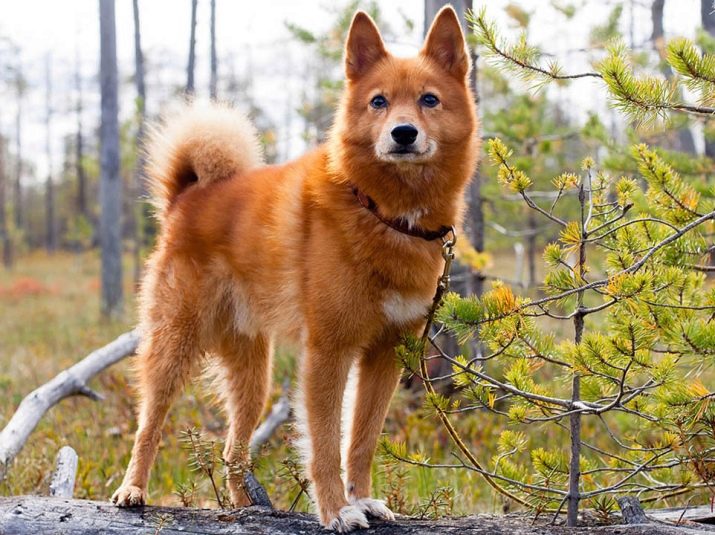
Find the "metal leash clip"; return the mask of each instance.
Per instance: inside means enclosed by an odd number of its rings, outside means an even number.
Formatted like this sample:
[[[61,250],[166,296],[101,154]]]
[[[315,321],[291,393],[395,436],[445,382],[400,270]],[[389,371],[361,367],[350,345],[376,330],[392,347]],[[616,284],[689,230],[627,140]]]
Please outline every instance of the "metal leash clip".
[[[451,227],[450,233],[451,237],[446,236],[442,238],[442,256],[445,262],[444,269],[439,281],[441,293],[445,292],[449,289],[450,283],[450,279],[451,265],[455,258],[454,248],[457,241],[457,235],[454,227]]]

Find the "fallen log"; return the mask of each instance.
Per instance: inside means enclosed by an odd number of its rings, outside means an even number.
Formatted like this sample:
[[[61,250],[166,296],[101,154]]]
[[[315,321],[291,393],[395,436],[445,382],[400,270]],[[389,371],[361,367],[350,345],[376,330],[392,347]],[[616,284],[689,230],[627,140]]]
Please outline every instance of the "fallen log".
[[[86,535],[98,533],[109,535],[149,534],[174,535],[189,533],[193,535],[276,535],[280,534],[325,535],[326,531],[318,523],[315,515],[304,513],[292,513],[256,507],[230,511],[149,506],[132,509],[120,509],[106,502],[31,496],[0,497],[0,533],[20,535],[34,535],[40,533],[59,533],[75,535]],[[604,526],[573,528],[533,523],[533,515],[510,514],[505,516],[483,515],[435,520],[422,520],[399,518],[393,522],[371,521],[371,529],[358,531],[357,534],[402,535],[434,534],[457,535],[608,535],[684,535],[713,534],[707,527],[693,529],[663,524]]]
[[[62,372],[50,381],[37,388],[23,399],[15,413],[0,434],[0,482],[4,479],[10,464],[23,447],[29,436],[47,411],[62,400],[73,395],[84,395],[95,400],[102,399],[100,395],[89,388],[88,383],[96,375],[112,365],[135,352],[139,340],[138,331],[134,330],[123,334],[107,345],[94,351],[73,366]]]

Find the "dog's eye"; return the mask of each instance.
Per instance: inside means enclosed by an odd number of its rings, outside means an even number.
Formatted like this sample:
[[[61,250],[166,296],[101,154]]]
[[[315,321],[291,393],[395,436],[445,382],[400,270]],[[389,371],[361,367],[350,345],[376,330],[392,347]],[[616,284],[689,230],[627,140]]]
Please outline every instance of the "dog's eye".
[[[426,93],[420,97],[420,103],[425,106],[431,108],[437,106],[440,102],[437,96],[430,93]]]
[[[379,109],[386,108],[388,104],[387,100],[384,96],[380,95],[376,95],[371,99],[370,104],[372,108]]]

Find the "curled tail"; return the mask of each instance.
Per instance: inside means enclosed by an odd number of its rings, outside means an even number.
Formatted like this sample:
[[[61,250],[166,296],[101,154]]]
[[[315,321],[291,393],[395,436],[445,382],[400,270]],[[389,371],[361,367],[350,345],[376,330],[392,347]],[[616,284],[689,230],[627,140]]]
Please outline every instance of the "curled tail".
[[[202,187],[212,182],[243,173],[262,164],[262,153],[256,130],[243,113],[222,104],[191,103],[184,105],[168,115],[163,122],[150,128],[147,146],[146,173],[149,191],[159,219],[163,221],[169,208],[180,193],[189,187]]]

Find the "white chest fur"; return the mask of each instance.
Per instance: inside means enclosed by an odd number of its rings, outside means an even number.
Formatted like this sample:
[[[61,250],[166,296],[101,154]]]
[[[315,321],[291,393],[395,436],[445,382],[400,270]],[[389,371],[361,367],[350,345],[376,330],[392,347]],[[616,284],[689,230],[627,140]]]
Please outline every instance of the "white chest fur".
[[[404,295],[397,292],[391,292],[386,295],[382,306],[385,316],[391,323],[398,324],[405,324],[425,317],[430,303],[423,296],[409,295]]]

